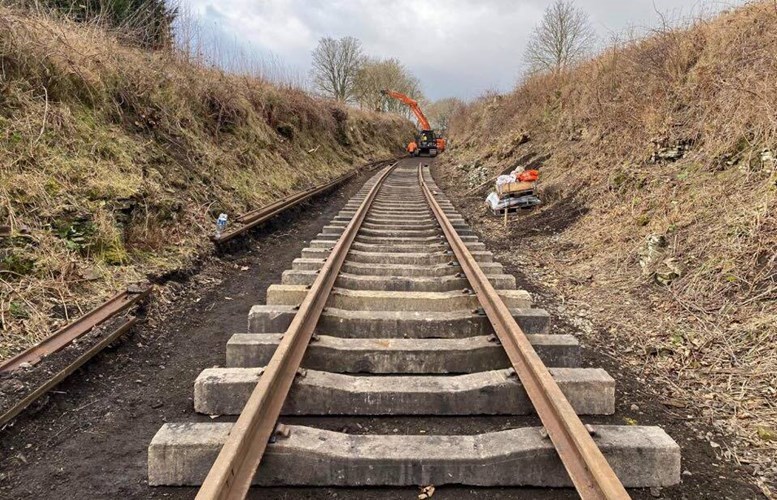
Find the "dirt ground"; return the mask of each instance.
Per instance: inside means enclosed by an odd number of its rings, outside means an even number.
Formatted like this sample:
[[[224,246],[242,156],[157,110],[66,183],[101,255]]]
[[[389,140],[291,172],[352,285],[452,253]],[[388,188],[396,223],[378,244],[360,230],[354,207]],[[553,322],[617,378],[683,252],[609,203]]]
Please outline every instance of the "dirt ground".
[[[552,211],[543,212],[542,217],[528,220],[517,229],[501,230],[502,220],[488,213],[483,203],[484,196],[455,196],[461,192],[443,169],[432,166],[432,172],[440,187],[447,192],[453,203],[499,262],[504,265],[507,272],[516,276],[520,285],[532,293],[536,303],[550,312],[554,322],[554,329],[576,335],[584,348],[584,365],[603,367],[616,379],[616,416],[619,423],[635,422],[640,425],[660,425],[681,445],[683,475],[681,485],[661,491],[658,497],[677,499],[717,498],[736,499],[765,498],[760,488],[755,485],[749,468],[728,463],[719,457],[715,450],[725,445],[726,438],[706,423],[701,413],[692,408],[664,404],[665,399],[657,397],[659,389],[633,369],[633,364],[620,361],[625,357],[634,355],[629,347],[616,345],[609,333],[610,325],[597,323],[590,311],[562,296],[550,285],[559,278],[533,259],[531,240],[540,237],[552,237],[568,227],[585,212],[586,208],[562,202]],[[522,213],[510,215],[509,222],[514,229]],[[709,442],[717,443],[718,447],[713,448]]]
[[[146,447],[163,422],[209,420],[192,411],[193,380],[203,368],[223,364],[225,344],[231,334],[245,329],[247,312],[254,303],[263,303],[266,286],[279,281],[282,272],[367,178],[362,176],[303,211],[298,210],[264,227],[251,240],[233,248],[231,253],[206,261],[195,274],[175,276],[161,288],[146,312],[146,320],[120,343],[101,354],[57,388],[34,410],[28,411],[0,434],[0,498],[194,498],[194,488],[149,488],[146,483]],[[747,480],[747,471],[719,462],[707,440],[698,439],[693,411],[667,408],[657,402],[645,381],[619,364],[613,349],[601,349],[587,336],[581,339],[585,343],[584,364],[606,368],[618,382],[618,407],[616,416],[600,420],[607,423],[632,418],[640,424],[661,424],[683,446],[683,485],[661,491],[634,491],[635,498],[736,499],[761,498]],[[436,434],[444,431],[477,432],[481,429],[511,427],[524,420],[516,418],[475,419],[465,418],[408,419],[404,418],[348,419],[316,419],[316,425],[349,432],[410,432],[421,427]],[[483,238],[499,260],[535,295],[537,304],[552,311],[558,332],[577,332],[576,317],[567,315],[563,305],[532,271],[514,265],[510,255],[521,242],[506,243],[484,233]],[[251,491],[251,498],[416,498],[417,488],[356,490],[347,489],[276,488]],[[438,489],[433,498],[447,499],[494,498],[577,498],[572,490],[548,491],[446,487]],[[475,202],[452,198],[477,230]],[[603,346],[607,342],[602,325],[595,325]],[[283,419],[304,424],[307,419]]]
[[[225,345],[231,333],[245,331],[250,306],[263,302],[266,288],[272,283],[280,281],[282,271],[288,268],[304,246],[356,191],[370,174],[366,174],[302,209],[296,209],[260,229],[249,242],[232,246],[232,252],[209,260],[195,274],[175,276],[157,291],[156,298],[148,308],[145,321],[117,345],[100,354],[57,388],[35,408],[25,413],[0,434],[0,498],[142,498],[171,495],[170,491],[149,489],[146,483],[146,447],[163,422],[204,419],[192,411],[193,381],[202,369],[224,363]],[[183,490],[172,496],[192,497],[195,490]]]

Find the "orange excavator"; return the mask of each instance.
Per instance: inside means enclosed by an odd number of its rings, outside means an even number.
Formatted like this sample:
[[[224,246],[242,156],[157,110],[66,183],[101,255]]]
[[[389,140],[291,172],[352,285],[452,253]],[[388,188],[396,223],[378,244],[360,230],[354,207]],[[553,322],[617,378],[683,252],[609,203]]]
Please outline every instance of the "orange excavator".
[[[439,153],[444,151],[446,147],[446,139],[437,136],[426,117],[420,108],[417,101],[404,94],[394,91],[386,89],[381,91],[382,94],[398,100],[402,102],[408,106],[416,117],[420,128],[421,129],[415,140],[408,144],[407,151],[413,156],[419,156],[423,154],[434,157]]]

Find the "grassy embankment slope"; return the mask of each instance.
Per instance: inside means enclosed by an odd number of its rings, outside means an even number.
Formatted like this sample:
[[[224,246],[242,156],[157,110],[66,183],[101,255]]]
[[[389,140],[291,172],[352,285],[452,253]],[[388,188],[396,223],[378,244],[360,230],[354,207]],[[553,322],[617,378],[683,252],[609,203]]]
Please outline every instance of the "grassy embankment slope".
[[[184,268],[212,247],[207,240],[219,212],[235,215],[296,191],[323,182],[365,162],[400,152],[413,130],[411,123],[393,116],[367,113],[309,97],[300,91],[278,87],[256,79],[231,75],[186,62],[171,53],[148,52],[123,46],[99,28],[20,14],[0,7],[0,224],[11,224],[14,237],[0,240],[0,360],[102,301],[127,282]]]
[[[718,449],[722,455],[760,463],[760,473],[775,474],[774,452],[777,441],[777,171],[775,164],[777,153],[777,5],[763,1],[684,29],[666,30],[644,40],[611,49],[562,76],[532,76],[508,95],[484,98],[468,106],[453,122],[446,178],[457,179],[462,193],[484,179],[519,164],[541,164],[542,208],[511,222],[507,237],[513,238],[515,252],[529,268],[539,262],[560,294],[584,310],[610,333],[588,334],[608,337],[617,355],[649,381],[660,381],[661,400],[671,408],[699,408],[706,424],[737,436],[731,449]],[[481,217],[483,228],[501,236],[500,222]]]

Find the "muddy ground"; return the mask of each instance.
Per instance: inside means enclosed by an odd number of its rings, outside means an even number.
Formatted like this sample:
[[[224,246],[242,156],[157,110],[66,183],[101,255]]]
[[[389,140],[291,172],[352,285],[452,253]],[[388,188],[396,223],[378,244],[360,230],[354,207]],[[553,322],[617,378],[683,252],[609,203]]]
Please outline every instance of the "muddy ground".
[[[303,210],[296,210],[259,230],[250,240],[234,246],[231,252],[208,260],[194,274],[177,276],[163,286],[146,312],[146,320],[121,342],[101,354],[56,389],[45,400],[0,433],[0,498],[192,498],[197,491],[192,488],[150,488],[146,483],[146,447],[163,422],[209,420],[192,412],[193,381],[203,368],[223,364],[225,344],[231,333],[245,330],[247,314],[252,305],[263,302],[267,285],[280,281],[281,273],[366,179],[364,175]],[[600,421],[623,423],[625,418],[633,418],[640,424],[661,424],[683,446],[683,485],[661,491],[634,491],[636,498],[758,498],[756,491],[747,481],[746,471],[718,463],[707,442],[696,439],[686,424],[694,419],[692,410],[673,411],[658,403],[637,375],[621,368],[614,355],[588,348],[584,352],[584,364],[605,367],[618,382],[618,414]],[[430,433],[455,432],[469,433],[518,425],[532,419],[508,418],[481,419],[461,418],[404,419],[399,418],[349,419],[316,419],[317,425],[348,432],[412,432],[422,429]],[[565,317],[562,304],[532,274],[512,264],[507,256],[519,241],[506,243],[482,234],[489,247],[524,286],[535,294],[538,305],[560,315],[553,328],[560,332],[575,332],[574,319]],[[251,498],[416,498],[418,489],[331,489],[278,488],[252,491]],[[572,490],[548,491],[444,487],[437,490],[433,498],[577,498]],[[454,199],[469,219],[475,202]],[[299,423],[314,419],[283,419]]]

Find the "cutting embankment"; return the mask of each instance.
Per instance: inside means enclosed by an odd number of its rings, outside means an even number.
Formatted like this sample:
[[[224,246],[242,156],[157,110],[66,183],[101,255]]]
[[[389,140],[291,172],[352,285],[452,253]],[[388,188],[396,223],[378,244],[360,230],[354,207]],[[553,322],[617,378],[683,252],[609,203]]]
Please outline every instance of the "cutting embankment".
[[[522,266],[528,276],[541,276],[544,286],[560,297],[588,344],[609,352],[653,390],[670,413],[689,420],[689,431],[709,440],[712,450],[724,460],[751,465],[754,479],[766,489],[775,476],[777,339],[777,87],[773,84],[777,68],[777,10],[773,2],[761,2],[682,29],[667,29],[642,40],[613,48],[563,74],[527,77],[511,94],[487,96],[467,106],[454,120],[450,131],[451,147],[438,176],[442,187],[479,223],[472,225],[503,250],[500,257]],[[511,218],[507,227],[486,212],[483,201],[488,191],[475,186],[519,165],[539,168],[542,208]]]
[[[411,123],[398,117],[362,112],[254,78],[225,74],[168,51],[149,51],[128,47],[100,27],[29,15],[2,8],[0,12],[0,225],[11,225],[12,237],[0,238],[0,360],[5,358],[106,299],[127,283],[185,269],[212,248],[208,240],[219,212],[236,215],[289,194],[325,182],[365,162],[397,154],[414,132]]]

